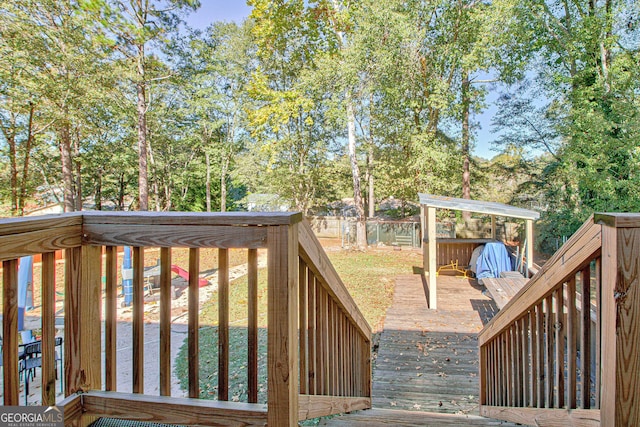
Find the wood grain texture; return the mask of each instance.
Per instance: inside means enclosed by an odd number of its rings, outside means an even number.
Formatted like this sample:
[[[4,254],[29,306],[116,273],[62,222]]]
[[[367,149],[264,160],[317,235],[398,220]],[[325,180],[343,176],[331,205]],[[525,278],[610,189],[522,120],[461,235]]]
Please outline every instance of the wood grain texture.
[[[187,225],[176,224],[172,225],[105,224],[104,224],[91,224],[83,226],[83,244],[115,245],[125,245],[159,247],[237,248],[266,248],[266,227]]]
[[[592,360],[591,353],[591,310],[582,309],[580,313],[580,363],[579,368],[581,380],[580,404],[580,408],[589,409],[591,400],[591,364]],[[588,266],[581,271],[580,277],[581,307],[590,307],[590,281],[590,270]]]
[[[531,425],[553,427],[577,426],[584,427],[593,427],[600,426],[600,410],[586,410],[576,409],[572,410],[562,409],[512,408],[483,406],[480,410],[480,414],[486,417],[499,419],[525,425]]]
[[[594,222],[604,224],[611,227],[618,228],[636,228],[640,227],[640,213],[596,213],[594,216]]]
[[[38,254],[62,249],[66,249],[80,246],[81,242],[81,226],[77,225],[60,227],[28,232],[17,234],[0,235],[0,246],[2,250],[0,253],[0,261],[8,260],[20,257]]]
[[[565,349],[566,327],[563,311],[564,307],[563,287],[561,286],[554,292],[555,312],[555,322],[554,326],[555,332],[555,353],[554,357],[555,361],[555,388],[556,392],[554,408],[563,408],[565,404]]]
[[[567,284],[567,372],[567,409],[575,409],[577,405],[576,395],[577,397],[577,378],[576,374],[577,368],[577,338],[576,309],[576,281],[574,275]]]
[[[117,358],[116,354],[117,342],[117,292],[118,282],[117,275],[118,271],[117,260],[117,247],[113,246],[106,246],[106,269],[105,273],[106,279],[105,306],[105,389],[108,391],[117,391]]]
[[[41,300],[42,304],[42,363],[41,367],[42,389],[42,404],[47,406],[55,404],[56,396],[56,372],[55,349],[55,255],[54,251],[42,254]],[[60,378],[62,378],[63,373],[59,372]]]
[[[102,304],[102,248],[98,246],[83,246],[81,251],[82,255],[81,264],[80,331],[81,372],[84,381],[83,390],[102,389],[102,338],[101,334]]]
[[[632,228],[618,228],[615,237],[610,243],[615,243],[617,274],[615,282],[607,276],[614,265],[608,265],[610,261],[603,256],[602,263],[602,301],[604,308],[602,328],[603,345],[602,376],[603,385],[601,407],[604,423],[613,426],[627,426],[640,424],[640,350],[640,276],[640,229]]]
[[[299,402],[298,420],[301,421],[314,418],[344,413],[371,408],[371,399],[367,397],[350,397],[328,396],[304,395],[299,395]]]
[[[160,365],[159,369],[160,393],[161,396],[171,396],[171,367],[172,363],[171,352],[171,311],[173,294],[172,289],[172,273],[171,269],[172,259],[172,255],[171,248],[163,247],[160,251],[160,349]]]
[[[616,364],[617,340],[615,334],[610,332],[617,329],[617,311],[615,293],[618,277],[618,256],[617,229],[608,225],[603,225],[602,229],[601,284],[602,289],[601,293],[602,299],[600,312],[601,318],[602,338],[601,383],[601,396],[600,407],[603,426],[616,426],[617,382],[617,371]]]
[[[298,224],[288,226],[279,226],[269,227],[268,240],[268,351],[267,357],[268,375],[268,424],[272,426],[295,426],[298,420],[298,346],[297,342],[298,332],[297,324],[298,320]]]
[[[308,348],[308,391],[311,395],[318,394],[317,389],[316,373],[317,371],[317,340],[316,309],[317,300],[316,291],[316,281],[312,271],[308,268],[308,321],[307,326]]]
[[[425,210],[425,222],[427,237],[427,243],[423,252],[423,270],[425,275],[428,275],[427,279],[428,289],[428,304],[430,309],[437,309],[437,282],[436,277],[437,269],[436,228],[436,209],[433,207],[427,207]]]
[[[133,282],[133,305],[132,322],[133,332],[132,339],[133,362],[132,366],[133,374],[133,393],[144,393],[144,248],[136,246],[134,246],[132,252]]]
[[[81,247],[67,249],[65,252],[65,287],[64,310],[65,336],[64,344],[65,396],[71,395],[83,390],[83,381],[81,369],[81,311],[80,307],[81,301]]]
[[[87,211],[82,213],[82,225],[107,224],[122,224],[155,225],[185,225],[208,226],[220,225],[255,226],[288,225],[297,223],[302,220],[302,214],[298,212],[261,212],[257,213],[247,212],[204,213],[192,212],[144,212],[140,211],[132,212],[113,212]]]
[[[63,409],[64,415],[64,426],[75,426],[80,419],[83,411],[82,406],[82,400],[81,395],[75,394],[65,398],[56,404],[58,407]]]
[[[18,360],[18,261],[16,259],[3,262],[3,340],[2,344],[3,368],[4,405],[9,406],[17,406],[19,401]]]
[[[218,253],[218,400],[225,401],[229,400],[229,322],[229,257],[228,250],[219,248]]]
[[[248,361],[248,403],[257,403],[258,399],[258,254],[256,249],[250,249],[248,252],[248,271],[247,275],[248,285],[248,349],[247,353]]]
[[[593,223],[590,218],[538,272],[506,306],[483,328],[479,335],[479,343],[482,345],[511,324],[523,313],[568,279],[574,274],[588,264],[600,253],[601,243],[601,226]]]
[[[69,213],[63,214],[48,215],[29,217],[4,218],[0,219],[0,236],[5,236],[47,230],[55,228],[62,228],[78,226],[82,226],[82,214],[78,213]]]
[[[300,383],[299,394],[309,394],[308,379],[308,350],[307,327],[308,322],[307,318],[308,314],[307,299],[308,288],[307,279],[307,269],[306,265],[302,259],[299,259],[298,273],[299,277],[298,281],[299,285],[299,354]]]
[[[320,243],[317,239],[308,223],[305,221],[299,225],[299,253],[305,262],[308,268],[312,270],[317,280],[324,284],[332,297],[338,303],[340,307],[349,317],[351,321],[357,325],[362,334],[370,340],[371,334],[371,328],[355,303],[323,249]]]
[[[264,405],[207,400],[133,394],[92,391],[82,395],[82,407],[87,415],[100,416],[159,423],[186,425],[211,426],[219,427],[224,426],[234,427],[265,426],[267,415]]]
[[[199,377],[199,270],[199,250],[192,247],[189,251],[189,270],[188,293],[188,391],[189,398],[198,398],[200,394]]]

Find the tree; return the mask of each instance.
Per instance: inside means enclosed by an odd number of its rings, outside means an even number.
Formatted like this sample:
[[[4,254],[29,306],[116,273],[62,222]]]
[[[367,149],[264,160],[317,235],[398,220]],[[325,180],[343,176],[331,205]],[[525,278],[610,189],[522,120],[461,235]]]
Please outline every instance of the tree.
[[[148,0],[101,0],[93,3],[93,8],[102,9],[107,35],[112,38],[104,40],[121,54],[131,73],[130,78],[135,87],[136,99],[138,167],[138,185],[139,189],[138,204],[139,209],[145,211],[149,209],[148,158],[148,131],[147,127],[148,93],[149,86],[152,81],[149,77],[149,67],[150,63],[147,51],[148,45],[165,43],[167,33],[176,30],[179,12],[190,9],[195,10],[199,5],[199,0],[170,0],[165,2]],[[165,76],[155,78],[160,79]]]

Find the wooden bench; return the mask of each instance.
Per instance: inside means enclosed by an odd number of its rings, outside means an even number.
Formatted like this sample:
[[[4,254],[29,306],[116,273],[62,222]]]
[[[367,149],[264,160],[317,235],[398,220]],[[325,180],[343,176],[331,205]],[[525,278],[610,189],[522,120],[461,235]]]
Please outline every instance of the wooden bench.
[[[495,278],[481,278],[482,283],[486,288],[490,295],[494,300],[499,309],[501,309],[511,300],[528,281],[518,272],[505,272],[507,277]]]

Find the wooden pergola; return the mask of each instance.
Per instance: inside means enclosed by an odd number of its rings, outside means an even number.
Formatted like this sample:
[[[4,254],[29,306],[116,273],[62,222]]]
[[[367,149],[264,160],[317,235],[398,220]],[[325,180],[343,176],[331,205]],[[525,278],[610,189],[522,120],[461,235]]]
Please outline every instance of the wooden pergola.
[[[495,216],[524,219],[527,245],[524,249],[526,272],[528,272],[533,260],[533,221],[539,218],[540,214],[537,212],[500,203],[439,196],[419,193],[421,209],[421,222],[423,233],[423,267],[429,290],[429,308],[437,309],[437,297],[436,274],[437,270],[436,253],[436,209],[447,209],[479,213],[491,216],[491,227],[492,239],[496,237]]]

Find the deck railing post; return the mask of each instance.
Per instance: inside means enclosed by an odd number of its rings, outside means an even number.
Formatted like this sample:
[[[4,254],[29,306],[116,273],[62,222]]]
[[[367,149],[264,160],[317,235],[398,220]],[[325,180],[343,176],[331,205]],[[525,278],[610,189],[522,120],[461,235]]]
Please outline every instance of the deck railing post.
[[[65,285],[65,356],[64,360],[65,368],[65,395],[68,396],[79,391],[101,389],[102,376],[101,371],[101,302],[102,298],[101,287],[101,275],[102,254],[100,246],[82,245],[84,246],[68,249],[65,256],[66,260]]]
[[[268,426],[298,426],[298,334],[298,224],[291,225],[270,226],[267,239],[268,255],[268,348],[267,352],[268,376]]]
[[[601,310],[601,350],[602,354],[601,367],[601,426],[621,426],[640,425],[640,395],[637,391],[640,387],[640,275],[640,220],[638,216],[602,215],[595,218],[602,222],[602,248],[601,269],[602,273]]]

